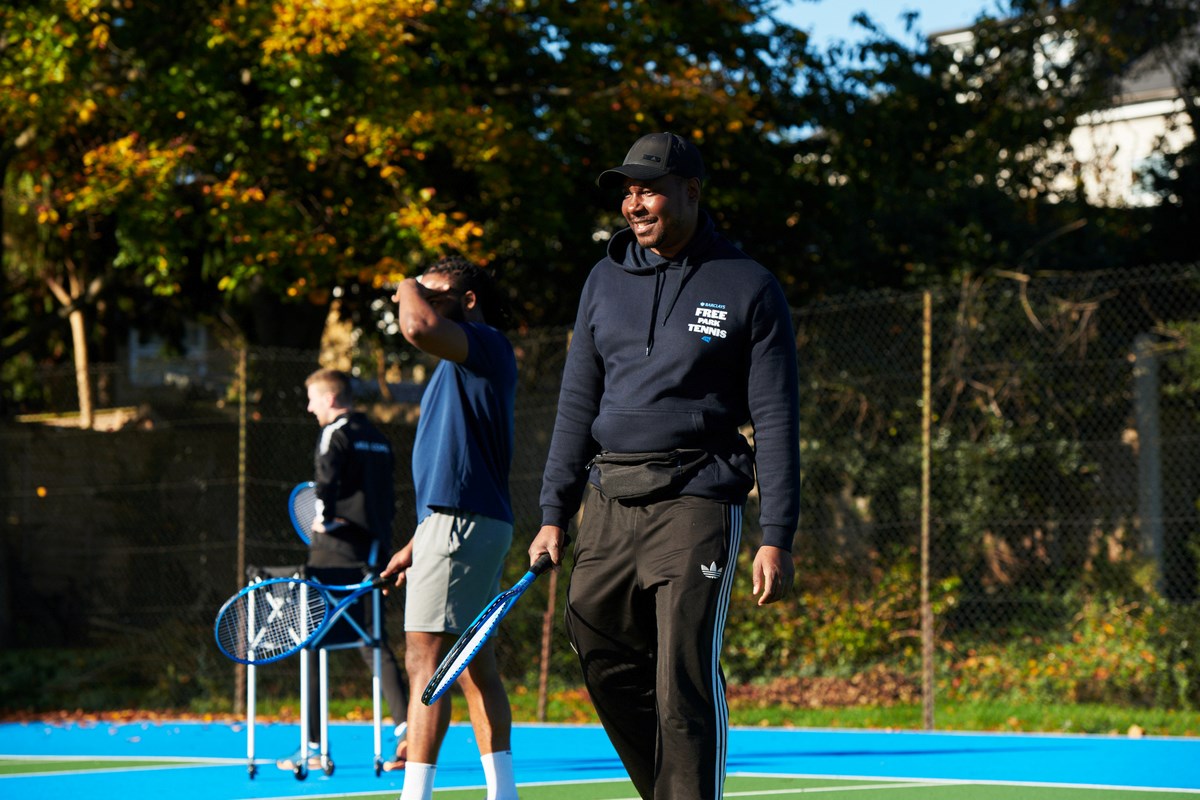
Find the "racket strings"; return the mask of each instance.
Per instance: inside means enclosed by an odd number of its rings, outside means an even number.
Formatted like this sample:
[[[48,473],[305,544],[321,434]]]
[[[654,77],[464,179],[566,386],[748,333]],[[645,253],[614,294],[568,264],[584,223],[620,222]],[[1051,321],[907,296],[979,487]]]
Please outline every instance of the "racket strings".
[[[307,541],[311,535],[313,523],[317,516],[318,499],[315,489],[310,485],[304,485],[293,492],[291,499],[291,514],[294,525],[298,534]]]
[[[217,640],[221,648],[237,659],[248,661],[263,661],[285,655],[299,648],[322,623],[328,611],[328,601],[323,593],[298,582],[268,583],[240,595],[226,607],[217,624]]]
[[[428,705],[440,698],[456,680],[477,653],[490,638],[513,602],[508,598],[497,598],[462,635],[445,658],[423,693],[422,702]]]

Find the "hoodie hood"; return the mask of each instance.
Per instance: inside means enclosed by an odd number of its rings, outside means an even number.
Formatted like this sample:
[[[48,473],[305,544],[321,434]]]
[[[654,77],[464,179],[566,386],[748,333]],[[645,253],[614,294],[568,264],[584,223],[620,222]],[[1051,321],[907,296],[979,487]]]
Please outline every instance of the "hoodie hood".
[[[613,236],[608,245],[607,254],[613,264],[631,274],[654,277],[654,296],[651,317],[647,322],[648,331],[645,354],[649,358],[653,349],[656,326],[667,324],[683,286],[700,266],[714,236],[715,226],[707,212],[700,210],[696,232],[686,246],[675,257],[665,257],[641,246],[631,228],[623,229]],[[674,288],[664,308],[663,301],[667,288],[669,272],[673,272]]]
[[[641,246],[638,242],[631,228],[619,230],[610,240],[607,247],[607,255],[614,264],[633,274],[648,275],[657,270],[690,266],[696,264],[696,257],[706,250],[713,239],[715,228],[713,221],[706,211],[700,210],[696,233],[680,253],[672,258],[665,257]]]

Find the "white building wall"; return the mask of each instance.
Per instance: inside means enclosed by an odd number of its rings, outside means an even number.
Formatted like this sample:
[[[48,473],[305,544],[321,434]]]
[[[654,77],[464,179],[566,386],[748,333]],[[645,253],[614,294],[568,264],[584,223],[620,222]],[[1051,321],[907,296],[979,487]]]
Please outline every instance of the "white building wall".
[[[1157,154],[1177,152],[1191,142],[1194,136],[1186,118],[1183,101],[1165,99],[1126,105],[1093,113],[1080,118],[1069,139],[1073,157],[1088,203],[1099,206],[1118,207],[1157,205],[1159,198],[1148,191],[1143,181],[1143,172],[1153,161]]]

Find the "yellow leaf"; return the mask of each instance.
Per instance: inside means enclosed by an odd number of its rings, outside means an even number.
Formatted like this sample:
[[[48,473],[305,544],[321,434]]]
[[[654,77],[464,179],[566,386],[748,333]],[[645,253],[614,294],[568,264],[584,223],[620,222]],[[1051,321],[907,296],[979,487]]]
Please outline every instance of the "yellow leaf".
[[[91,36],[92,46],[98,49],[105,49],[109,41],[109,30],[107,26],[101,25],[93,29]]]

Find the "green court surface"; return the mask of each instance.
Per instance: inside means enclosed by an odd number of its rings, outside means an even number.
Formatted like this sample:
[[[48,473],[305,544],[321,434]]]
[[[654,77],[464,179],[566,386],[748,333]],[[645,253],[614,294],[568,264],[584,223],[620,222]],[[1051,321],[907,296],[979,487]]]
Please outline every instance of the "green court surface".
[[[931,780],[884,781],[867,779],[807,778],[772,776],[731,776],[726,783],[725,797],[748,800],[823,795],[834,795],[845,800],[916,800],[920,798],[955,800],[1136,800],[1196,800],[1200,791],[1171,791],[1108,787],[1033,785]],[[151,769],[182,765],[178,762],[133,760],[57,759],[0,759],[0,775],[45,773],[65,771],[78,772]],[[628,779],[522,785],[522,800],[640,800]],[[436,800],[478,800],[482,788],[434,790]],[[336,797],[340,800],[378,800],[382,797],[395,797],[395,790],[355,795],[298,795],[294,797]]]
[[[907,781],[843,780],[828,778],[804,778],[733,776],[726,781],[725,798],[740,798],[744,800],[779,799],[825,795],[842,800],[1016,800],[1196,800],[1200,793],[1153,790],[1120,789],[1108,787],[1071,787],[983,784],[949,781]],[[629,781],[614,782],[528,786],[521,786],[521,800],[640,800]],[[478,800],[481,789],[435,791],[435,800]],[[379,800],[379,793],[341,800]]]
[[[936,733],[799,729],[734,728],[731,733],[725,798],[781,798],[823,795],[862,800],[1200,800],[1200,738]],[[403,772],[374,774],[370,725],[337,724],[330,731],[336,769],[325,775],[319,769],[301,777],[275,767],[274,759],[295,748],[298,726],[286,724],[259,725],[252,740],[244,723],[156,722],[78,725],[28,723],[0,725],[0,798],[43,800],[128,800],[158,796],[171,800],[278,800],[282,798],[337,798],[341,800],[396,800],[403,785]],[[514,766],[523,800],[639,800],[601,729],[586,725],[519,725],[514,727]],[[451,725],[438,765],[434,800],[481,800],[483,774],[470,725]]]
[[[43,773],[113,770],[156,769],[172,765],[180,765],[185,763],[174,759],[135,760],[107,759],[100,760],[86,757],[67,757],[11,758],[0,757],[0,775],[31,775]]]

